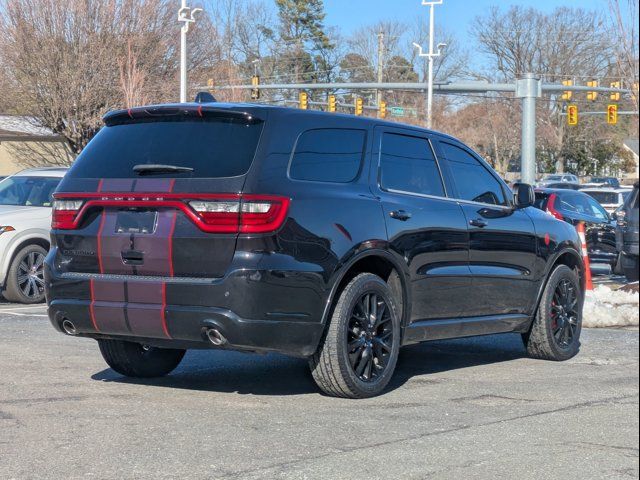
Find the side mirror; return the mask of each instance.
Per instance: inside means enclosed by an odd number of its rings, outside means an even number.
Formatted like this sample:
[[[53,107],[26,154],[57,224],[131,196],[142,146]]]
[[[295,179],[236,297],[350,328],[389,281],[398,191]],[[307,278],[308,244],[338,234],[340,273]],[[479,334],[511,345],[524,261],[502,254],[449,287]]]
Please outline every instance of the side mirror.
[[[522,209],[534,205],[535,201],[535,193],[533,188],[531,185],[523,183],[518,183],[514,185],[514,200],[516,209]]]

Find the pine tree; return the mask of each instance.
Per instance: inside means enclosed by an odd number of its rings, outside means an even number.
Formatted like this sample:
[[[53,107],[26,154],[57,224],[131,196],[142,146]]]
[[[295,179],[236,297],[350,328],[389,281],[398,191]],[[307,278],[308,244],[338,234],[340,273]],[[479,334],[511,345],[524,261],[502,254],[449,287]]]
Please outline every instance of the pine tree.
[[[324,20],[325,16],[323,0],[276,0],[280,25],[280,38],[283,48],[281,67],[283,74],[293,74],[295,78],[289,79],[297,82],[314,80],[318,77],[315,72],[317,69],[316,60],[319,56],[317,54],[334,48],[329,38],[325,32]]]

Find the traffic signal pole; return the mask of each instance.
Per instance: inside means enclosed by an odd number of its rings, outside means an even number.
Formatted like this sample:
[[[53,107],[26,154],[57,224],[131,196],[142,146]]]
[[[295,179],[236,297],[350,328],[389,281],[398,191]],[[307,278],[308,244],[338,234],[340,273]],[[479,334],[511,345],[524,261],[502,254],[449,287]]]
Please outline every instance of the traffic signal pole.
[[[432,85],[433,90],[441,94],[480,93],[496,92],[501,93],[514,93],[516,97],[522,100],[522,135],[521,140],[522,156],[521,169],[522,181],[530,184],[535,183],[536,175],[536,100],[546,93],[556,94],[567,91],[576,92],[588,92],[633,94],[632,90],[605,87],[565,85],[559,84],[543,84],[538,76],[531,74],[525,74],[514,83],[493,83],[477,81],[436,83]],[[368,83],[326,83],[304,84],[273,84],[261,85],[261,90],[328,90],[337,91],[368,90],[423,91],[428,90],[428,86],[423,83],[389,83],[372,82]],[[253,85],[228,85],[214,88],[219,90],[236,89],[252,89]],[[363,106],[363,110],[377,110],[378,107]],[[338,105],[353,108],[354,105]],[[201,87],[206,90],[211,87]],[[314,105],[313,101],[307,104]],[[617,112],[622,114],[627,112]]]
[[[536,99],[542,96],[541,79],[533,74],[526,74],[520,79],[516,81],[516,97],[522,99],[522,121],[521,144],[521,181],[530,184],[535,184],[536,178]]]

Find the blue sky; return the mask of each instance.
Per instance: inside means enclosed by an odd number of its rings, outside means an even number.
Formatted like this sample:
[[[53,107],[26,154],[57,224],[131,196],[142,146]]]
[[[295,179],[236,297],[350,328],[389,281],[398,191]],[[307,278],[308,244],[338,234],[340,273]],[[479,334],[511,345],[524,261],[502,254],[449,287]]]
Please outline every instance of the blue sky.
[[[429,8],[421,5],[421,0],[324,0],[327,16],[325,24],[339,26],[344,34],[347,34],[360,26],[371,24],[383,19],[411,22],[417,17],[422,16],[427,21]],[[467,37],[468,26],[476,16],[485,12],[489,6],[498,5],[507,8],[511,5],[531,6],[546,11],[550,11],[559,6],[568,6],[605,11],[608,7],[608,0],[499,0],[444,0],[443,4],[435,7],[435,19],[450,31],[456,32],[463,45]]]

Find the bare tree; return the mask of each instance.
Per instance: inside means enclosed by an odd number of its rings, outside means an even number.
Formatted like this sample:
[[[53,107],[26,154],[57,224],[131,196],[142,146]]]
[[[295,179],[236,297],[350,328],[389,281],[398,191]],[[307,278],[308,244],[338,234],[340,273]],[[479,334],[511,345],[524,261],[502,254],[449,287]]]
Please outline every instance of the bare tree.
[[[79,152],[101,126],[101,116],[108,110],[143,101],[164,101],[176,98],[177,35],[166,35],[172,31],[177,32],[179,27],[175,19],[175,4],[167,0],[87,0],[80,2],[60,2],[56,0],[3,0],[0,13],[0,63],[7,66],[20,112],[36,117],[40,123],[66,138],[73,152]],[[209,33],[210,25],[205,17],[194,31],[190,64],[196,69],[208,55],[208,43],[197,36]]]
[[[612,49],[605,34],[606,20],[602,14],[578,8],[558,8],[548,14],[532,8],[527,9],[514,6],[504,12],[497,7],[491,8],[488,14],[477,18],[470,29],[480,49],[488,58],[487,71],[496,72],[499,79],[511,80],[525,73],[534,73],[542,76],[549,81],[555,81],[573,76],[591,76],[595,78],[606,74],[612,57]],[[487,76],[496,78],[495,73]]]
[[[639,39],[638,35],[639,15],[639,4],[638,0],[628,0],[624,2],[621,0],[609,0],[609,4],[611,21],[611,35],[612,41],[617,48],[614,49],[615,66],[617,71],[627,87],[632,87],[638,84],[639,78]],[[636,111],[638,110],[638,93],[636,90],[636,94],[631,98]],[[622,4],[626,3],[626,7]]]

